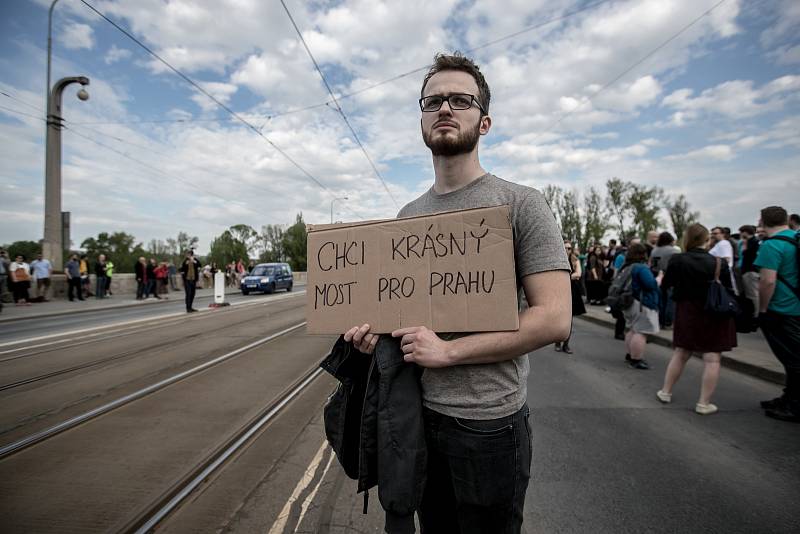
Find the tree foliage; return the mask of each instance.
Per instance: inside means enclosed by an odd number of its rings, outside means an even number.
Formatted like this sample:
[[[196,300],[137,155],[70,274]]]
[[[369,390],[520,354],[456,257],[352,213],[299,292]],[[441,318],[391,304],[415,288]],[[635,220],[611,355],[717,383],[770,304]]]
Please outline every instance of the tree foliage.
[[[680,241],[686,228],[697,221],[699,217],[699,212],[694,212],[690,211],[689,204],[683,193],[676,198],[666,198],[666,206],[677,240]]]
[[[628,183],[628,208],[632,221],[632,232],[636,235],[644,240],[649,231],[657,230],[661,224],[661,220],[659,216],[664,196],[662,189],[656,186],[650,187],[632,183]]]
[[[236,238],[230,230],[225,230],[223,233],[212,241],[210,247],[210,252],[207,260],[214,263],[220,268],[228,263],[235,262],[241,259],[244,262],[249,261],[248,251],[245,243]]]
[[[627,235],[625,223],[625,216],[627,208],[630,184],[614,176],[606,182],[607,195],[606,196],[606,206],[608,211],[615,219],[616,224],[611,227],[616,228],[618,232],[619,240],[624,241]]]
[[[286,260],[283,243],[285,233],[282,226],[269,224],[262,227],[259,237],[259,261],[264,262],[283,262]]]
[[[558,218],[560,222],[563,237],[574,243],[580,244],[582,240],[582,235],[583,231],[581,221],[578,204],[578,196],[576,191],[564,191],[559,195],[559,199],[557,204]]]
[[[3,247],[8,253],[10,260],[13,261],[17,255],[23,255],[26,262],[30,262],[35,259],[38,254],[42,252],[41,244],[34,241],[16,241],[8,245],[4,245]],[[54,270],[58,270],[59,266],[53,266]]]
[[[307,267],[307,235],[306,226],[303,220],[302,213],[299,213],[296,218],[296,222],[285,231],[282,242],[285,255],[293,270],[301,271],[305,271]]]
[[[586,252],[590,243],[601,243],[607,231],[612,228],[608,218],[608,213],[605,208],[603,199],[599,191],[591,186],[584,198],[584,224],[583,239],[581,243],[581,249]]]

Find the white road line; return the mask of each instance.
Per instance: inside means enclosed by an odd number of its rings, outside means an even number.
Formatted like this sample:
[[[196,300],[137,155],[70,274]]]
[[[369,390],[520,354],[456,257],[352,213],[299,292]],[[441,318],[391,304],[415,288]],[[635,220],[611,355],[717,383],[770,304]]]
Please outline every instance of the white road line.
[[[285,504],[278,517],[268,532],[268,534],[283,534],[287,522],[291,511],[292,506],[299,496],[311,482],[314,478],[317,469],[323,457],[324,452],[328,445],[326,440],[324,441],[301,478],[298,482],[293,492]]]
[[[335,454],[332,451],[329,456],[328,461],[324,470],[313,490],[304,501],[301,508],[301,512],[293,532],[296,533],[300,527],[303,519],[307,511],[318,491],[330,467]],[[323,446],[327,444],[323,442]]]
[[[187,316],[186,312],[177,312],[119,322],[105,325],[57,333],[19,340],[0,343],[0,347],[37,341],[70,335],[83,334],[83,333],[109,329],[152,321],[183,316]],[[243,307],[253,306],[263,304],[269,304],[305,294],[305,290],[295,292],[291,294],[278,297],[274,297],[266,301],[234,303],[230,306]],[[80,336],[80,338],[68,338],[36,345],[1,351],[0,354],[5,354],[21,350],[46,346],[58,343],[72,341],[76,339],[82,339],[88,336]],[[113,330],[102,332],[94,335],[113,333]],[[208,308],[200,310],[202,312],[209,312],[214,310]]]

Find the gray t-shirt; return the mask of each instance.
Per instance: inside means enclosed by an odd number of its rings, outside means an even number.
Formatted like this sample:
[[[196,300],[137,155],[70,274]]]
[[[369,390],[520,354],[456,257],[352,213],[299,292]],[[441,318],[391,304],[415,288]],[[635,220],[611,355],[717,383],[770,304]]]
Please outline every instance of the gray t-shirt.
[[[660,247],[655,247],[651,253],[651,268],[655,271],[666,271],[670,258],[675,254],[680,252],[679,248],[673,245],[667,245]]]
[[[529,274],[554,270],[569,270],[562,237],[554,217],[543,195],[536,189],[506,181],[488,173],[460,189],[444,194],[437,194],[432,188],[400,210],[398,217],[416,216],[460,209],[509,205],[514,239],[515,262],[518,285],[521,293],[521,278]],[[447,416],[471,419],[492,419],[511,415],[522,407],[527,397],[527,379],[529,372],[528,354],[509,360],[487,364],[470,364],[425,370],[422,377],[423,405]],[[454,335],[439,333],[445,339],[451,339]],[[523,296],[519,303],[526,303]],[[568,293],[565,298],[572,299]]]

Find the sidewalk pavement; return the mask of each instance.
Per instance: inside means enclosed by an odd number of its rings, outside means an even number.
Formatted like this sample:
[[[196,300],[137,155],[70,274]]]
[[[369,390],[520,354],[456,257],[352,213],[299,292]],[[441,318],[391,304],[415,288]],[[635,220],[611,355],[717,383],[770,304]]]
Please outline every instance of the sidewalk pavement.
[[[783,367],[778,361],[771,351],[761,332],[745,334],[737,333],[738,346],[733,351],[722,354],[722,365],[740,372],[782,385],[785,383],[785,375]],[[609,335],[613,336],[613,331],[615,320],[610,313],[605,312],[605,306],[586,305],[587,313],[578,318],[600,325],[608,327],[611,331]],[[672,329],[668,330],[663,330],[657,334],[648,336],[648,342],[672,348]],[[620,341],[620,355],[624,357],[624,349]]]
[[[101,299],[90,297],[81,302],[77,300],[72,302],[66,299],[56,299],[41,303],[33,303],[29,306],[17,306],[12,303],[4,303],[0,318],[0,324],[26,319],[48,317],[101,310],[114,309],[162,304],[166,302],[184,302],[184,294],[182,290],[176,291],[172,290],[166,295],[167,300],[160,300],[153,298],[137,301],[134,294],[123,294],[115,295],[109,298]],[[196,289],[195,301],[203,297],[213,297],[213,288]],[[240,289],[230,287],[225,289],[225,294],[240,294]]]

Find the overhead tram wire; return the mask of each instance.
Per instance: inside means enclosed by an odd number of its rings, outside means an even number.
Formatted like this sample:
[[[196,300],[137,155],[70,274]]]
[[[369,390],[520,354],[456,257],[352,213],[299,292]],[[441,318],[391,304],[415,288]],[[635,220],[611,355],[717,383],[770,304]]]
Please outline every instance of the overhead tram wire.
[[[613,0],[600,0],[553,18],[543,21],[469,49],[465,49],[465,53],[471,53],[518,36],[523,34],[566,19],[585,11],[589,10],[612,1]],[[342,100],[353,97],[376,88],[420,72],[426,71],[430,66],[426,65],[394,76],[367,86],[352,92],[343,94],[337,97]],[[267,120],[290,114],[321,108],[334,104],[333,99],[320,103],[266,115]],[[124,124],[130,122],[155,123],[165,123],[212,122],[223,119],[160,119],[136,121],[107,122],[102,124]]]
[[[387,194],[391,199],[399,211],[400,207],[390,190],[385,180],[380,173],[375,164],[362,143],[336,98],[333,91],[301,33],[284,0],[280,1],[299,38],[322,80],[338,112],[347,126],[356,142],[371,166],[374,173],[383,186]]]
[[[79,0],[86,6],[142,48],[176,74],[236,119],[261,137],[281,155],[308,178],[321,188],[331,194],[336,194],[316,178],[260,131],[260,129],[242,117],[203,88],[197,83],[173,66],[135,37],[85,0]]]
[[[27,117],[43,121],[45,121],[44,117],[34,115],[29,113],[17,110],[4,106],[0,106],[0,109],[8,112]]]
[[[613,85],[634,69],[643,63],[692,27],[698,22],[710,14],[728,0],[721,0],[705,11],[663,42],[642,57],[624,70],[619,74],[599,88],[587,98],[571,109],[564,113],[555,121],[533,138],[530,142],[533,142],[549,132],[567,118],[590,102],[601,93]]]

